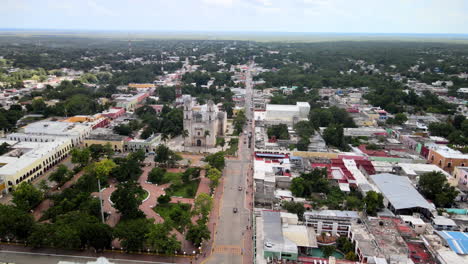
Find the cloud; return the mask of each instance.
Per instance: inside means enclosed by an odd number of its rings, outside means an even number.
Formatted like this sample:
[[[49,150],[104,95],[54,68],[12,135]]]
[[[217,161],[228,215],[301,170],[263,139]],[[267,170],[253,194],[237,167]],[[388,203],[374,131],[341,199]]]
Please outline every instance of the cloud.
[[[94,13],[98,15],[109,16],[118,16],[118,14],[112,10],[97,3],[96,1],[92,0],[87,0],[87,2],[86,2],[88,6]]]
[[[210,5],[225,7],[232,7],[235,1],[236,0],[202,0],[203,3]]]

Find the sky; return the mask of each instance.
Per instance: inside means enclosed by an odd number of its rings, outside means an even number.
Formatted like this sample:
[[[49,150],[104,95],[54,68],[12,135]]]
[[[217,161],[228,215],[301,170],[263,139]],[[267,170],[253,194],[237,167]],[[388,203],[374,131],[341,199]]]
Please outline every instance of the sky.
[[[357,33],[417,33],[468,34],[468,0],[0,0],[0,28],[17,29],[70,29],[93,30],[146,31],[193,31],[306,32]]]

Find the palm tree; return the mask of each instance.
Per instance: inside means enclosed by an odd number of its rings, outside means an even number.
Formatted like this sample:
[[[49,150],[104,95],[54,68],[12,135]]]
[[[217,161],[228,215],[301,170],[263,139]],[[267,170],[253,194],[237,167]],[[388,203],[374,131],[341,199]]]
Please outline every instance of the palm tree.
[[[207,137],[211,136],[210,135],[210,131],[206,130],[205,131],[204,135],[205,137],[205,142],[206,152],[207,150]]]
[[[185,138],[189,136],[189,134],[188,130],[183,130],[181,134],[182,138],[183,136],[184,142],[183,144],[184,148],[184,153],[185,151]]]
[[[165,144],[166,142],[169,138],[169,135],[165,133],[163,133],[161,137],[161,139]]]

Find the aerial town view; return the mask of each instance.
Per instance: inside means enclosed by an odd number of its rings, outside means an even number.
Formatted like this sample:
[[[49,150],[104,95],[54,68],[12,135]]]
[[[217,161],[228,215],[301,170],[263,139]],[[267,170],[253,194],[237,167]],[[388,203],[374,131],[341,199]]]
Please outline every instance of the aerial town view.
[[[468,0],[415,0],[411,1],[331,0],[82,0],[0,0],[0,264],[129,264],[133,263],[230,264],[468,264]]]

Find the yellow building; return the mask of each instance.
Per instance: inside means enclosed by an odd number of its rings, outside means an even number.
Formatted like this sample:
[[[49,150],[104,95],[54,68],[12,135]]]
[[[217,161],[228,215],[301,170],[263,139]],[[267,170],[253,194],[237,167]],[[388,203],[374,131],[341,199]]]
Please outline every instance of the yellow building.
[[[126,138],[125,136],[117,135],[113,134],[111,130],[105,129],[97,129],[91,133],[84,141],[85,148],[86,147],[88,147],[94,144],[99,145],[103,145],[109,144],[114,151],[117,152],[123,152],[124,150],[124,143]]]
[[[72,142],[70,138],[58,137],[50,142],[22,142],[9,140],[7,141],[2,141],[9,144],[12,150],[0,157],[0,179],[3,179],[3,187],[7,191],[9,192],[13,190],[14,186],[24,181],[30,182],[46,172],[66,157],[72,148]],[[0,180],[0,190],[2,187],[2,183]]]

